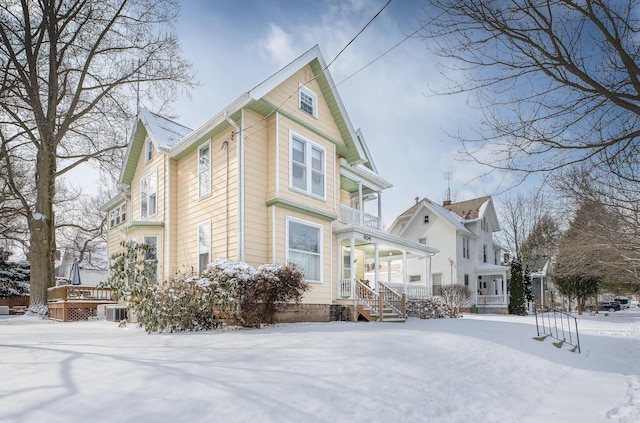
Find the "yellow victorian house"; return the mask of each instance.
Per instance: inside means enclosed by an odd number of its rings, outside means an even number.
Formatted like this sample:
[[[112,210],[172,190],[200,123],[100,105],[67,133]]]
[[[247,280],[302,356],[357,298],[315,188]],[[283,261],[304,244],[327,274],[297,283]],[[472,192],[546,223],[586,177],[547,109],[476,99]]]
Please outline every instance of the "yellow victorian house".
[[[404,269],[408,258],[423,257],[426,275],[430,274],[430,258],[437,250],[422,244],[384,233],[381,226],[382,192],[392,185],[379,175],[361,132],[353,128],[319,48],[315,46],[253,89],[242,95],[198,128],[191,129],[146,110],[140,112],[120,176],[121,193],[102,207],[108,218],[108,254],[117,252],[122,241],[132,240],[155,247],[150,259],[157,260],[157,280],[165,280],[180,274],[194,274],[202,271],[214,258],[226,258],[254,265],[294,262],[301,266],[311,287],[300,306],[291,308],[290,320],[331,320],[346,305],[358,305],[361,314],[370,319],[404,318],[402,290],[387,288],[381,262]],[[365,281],[365,271],[374,276]],[[409,275],[403,275],[405,288]]]

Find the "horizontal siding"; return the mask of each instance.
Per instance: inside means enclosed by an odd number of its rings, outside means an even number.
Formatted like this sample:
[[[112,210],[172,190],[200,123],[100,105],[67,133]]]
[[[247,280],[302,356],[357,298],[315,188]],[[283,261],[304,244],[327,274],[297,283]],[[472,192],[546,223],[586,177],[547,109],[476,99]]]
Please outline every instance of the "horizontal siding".
[[[340,133],[327,104],[323,96],[317,81],[313,79],[313,74],[310,67],[306,66],[292,76],[266,95],[265,99],[275,105],[285,112],[294,115],[307,124],[316,128],[339,142],[343,143]],[[298,96],[299,85],[303,83],[318,96],[318,117],[316,118],[299,109],[299,94]]]
[[[244,225],[244,260],[255,267],[268,262],[268,246],[269,238],[268,234],[266,197],[268,181],[267,151],[268,147],[267,138],[268,131],[267,124],[260,115],[245,109],[244,118],[244,127],[249,129],[245,132],[244,145],[244,176],[245,186]]]
[[[237,255],[237,211],[238,207],[237,188],[237,136],[231,137],[231,130],[211,139],[212,194],[204,199],[198,199],[198,148],[181,158],[176,165],[175,195],[176,209],[175,239],[176,270],[180,273],[188,273],[198,268],[198,238],[197,229],[199,224],[210,220],[212,231],[211,259],[226,257],[228,244],[229,248],[229,258],[235,259]],[[229,151],[229,160],[227,165],[227,147]],[[227,208],[227,188],[228,190],[228,211]],[[223,147],[225,140],[229,145]]]

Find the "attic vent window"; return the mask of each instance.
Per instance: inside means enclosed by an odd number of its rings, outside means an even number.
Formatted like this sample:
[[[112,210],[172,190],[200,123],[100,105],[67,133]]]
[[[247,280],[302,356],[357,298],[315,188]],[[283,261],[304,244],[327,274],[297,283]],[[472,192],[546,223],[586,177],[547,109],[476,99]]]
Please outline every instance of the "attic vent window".
[[[153,144],[150,138],[147,138],[145,144],[145,162],[150,162],[153,158]]]
[[[316,118],[318,117],[317,111],[317,107],[318,97],[313,91],[308,88],[304,86],[300,86],[299,93],[299,108],[303,111],[307,113]]]
[[[423,223],[425,224],[429,223],[429,215],[424,215],[423,219]]]

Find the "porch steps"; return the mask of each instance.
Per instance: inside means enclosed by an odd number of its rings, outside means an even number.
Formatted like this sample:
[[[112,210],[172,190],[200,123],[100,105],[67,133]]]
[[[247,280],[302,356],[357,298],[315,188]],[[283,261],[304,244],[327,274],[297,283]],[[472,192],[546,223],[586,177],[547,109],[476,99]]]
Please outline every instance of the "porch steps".
[[[389,307],[384,307],[382,316],[384,322],[405,322],[406,320],[399,314],[396,311]],[[363,316],[368,321],[379,321],[379,312],[369,307],[364,305],[359,305],[358,310],[359,314]]]

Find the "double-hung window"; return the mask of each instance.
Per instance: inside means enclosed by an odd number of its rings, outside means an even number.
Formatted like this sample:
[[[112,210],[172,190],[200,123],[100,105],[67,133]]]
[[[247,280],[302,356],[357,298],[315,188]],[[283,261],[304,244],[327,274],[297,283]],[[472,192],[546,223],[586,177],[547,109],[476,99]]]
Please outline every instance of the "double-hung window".
[[[470,241],[468,238],[464,238],[463,236],[462,242],[463,254],[463,258],[469,258],[470,256]]]
[[[198,226],[198,272],[201,273],[206,270],[207,266],[210,261],[211,241],[211,223],[212,222],[208,221],[199,225]]]
[[[303,270],[306,280],[310,282],[321,282],[321,227],[300,222],[296,220],[288,220],[287,235],[287,257],[288,261],[295,263]]]
[[[198,149],[198,190],[199,198],[203,198],[209,196],[211,193],[211,152],[210,143],[207,143]]]
[[[140,215],[141,219],[145,219],[149,217],[154,216],[157,212],[157,172],[154,172],[143,177],[140,182]]]
[[[305,86],[301,85],[299,89],[299,108],[303,111],[316,118],[318,117],[318,99],[317,94]]]
[[[291,186],[296,189],[318,197],[324,198],[325,194],[325,149],[314,144],[295,134],[291,135]]]

